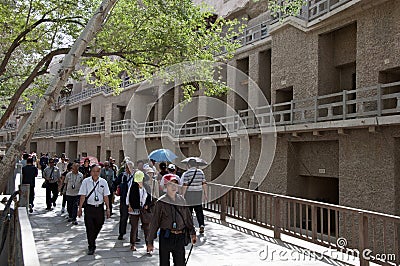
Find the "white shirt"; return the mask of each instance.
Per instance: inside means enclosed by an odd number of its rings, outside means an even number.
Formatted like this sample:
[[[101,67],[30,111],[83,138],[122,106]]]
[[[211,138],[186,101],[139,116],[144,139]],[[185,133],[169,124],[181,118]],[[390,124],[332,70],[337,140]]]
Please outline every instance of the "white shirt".
[[[84,179],[81,186],[78,194],[87,196],[92,190],[94,186],[98,183],[97,187],[95,188],[93,192],[90,196],[87,201],[88,204],[93,205],[99,205],[104,203],[104,196],[106,196],[110,195],[110,193],[107,182],[105,179],[99,177],[99,178],[96,183],[91,176],[88,178]],[[95,200],[97,195],[97,197],[98,201]]]
[[[83,174],[79,172],[76,174],[72,173],[74,172],[69,172],[66,176],[64,182],[66,185],[67,183],[66,194],[68,196],[77,196],[79,193],[81,185],[83,181]]]
[[[65,172],[67,169],[67,167],[68,163],[66,162],[63,163],[61,160],[60,162],[58,162],[56,166],[58,167],[61,173],[61,174]]]

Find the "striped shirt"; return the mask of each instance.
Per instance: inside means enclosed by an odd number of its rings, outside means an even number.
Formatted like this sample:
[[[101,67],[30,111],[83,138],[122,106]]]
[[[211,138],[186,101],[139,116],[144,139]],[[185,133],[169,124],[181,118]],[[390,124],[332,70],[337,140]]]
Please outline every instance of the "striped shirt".
[[[201,169],[197,169],[193,167],[184,172],[181,178],[183,180],[182,182],[184,186],[188,186],[187,191],[202,191],[203,189],[202,187],[203,183],[206,183],[206,181],[204,173]],[[189,185],[190,182],[190,187]]]

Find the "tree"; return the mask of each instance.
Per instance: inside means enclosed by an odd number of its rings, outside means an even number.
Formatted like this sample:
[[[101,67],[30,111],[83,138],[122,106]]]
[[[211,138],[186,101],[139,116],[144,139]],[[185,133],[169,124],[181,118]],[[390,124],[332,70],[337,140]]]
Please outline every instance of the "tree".
[[[42,1],[38,0],[26,0],[9,2],[5,1],[0,2],[0,97],[8,99],[8,107],[5,111],[0,120],[0,129],[4,124],[12,113],[23,92],[31,85],[29,93],[37,95],[43,93],[44,89],[43,85],[49,82],[44,77],[48,72],[48,68],[54,56],[67,52],[65,48],[65,42],[76,38],[87,22],[93,12],[92,6],[98,6],[98,1],[84,0],[57,1],[57,0]]]
[[[20,60],[33,70],[29,72],[28,78],[48,67],[49,61],[56,54],[67,53],[59,71],[51,80],[50,84],[4,157],[0,165],[0,172],[7,173],[8,168],[13,165],[14,159],[23,149],[35,130],[47,106],[51,104],[60,92],[68,78],[74,70],[76,65],[83,55],[87,58],[79,62],[88,66],[95,71],[97,83],[106,84],[118,90],[120,81],[119,74],[125,70],[132,78],[136,72],[148,77],[157,69],[180,62],[203,59],[210,60],[223,60],[229,58],[238,44],[230,41],[234,34],[233,29],[236,23],[219,18],[211,22],[207,19],[211,17],[212,13],[203,7],[193,5],[190,0],[143,0],[139,1],[123,0],[118,1],[104,0],[72,47],[63,47],[57,45],[57,49],[48,49],[35,64],[29,64],[27,58],[33,58],[40,49],[33,49],[18,46],[19,50],[10,47],[6,50],[12,50],[11,55],[21,53],[21,57],[15,55],[15,61],[11,60],[13,56],[3,58],[4,67]],[[0,190],[3,190],[7,179],[6,173],[0,179]],[[216,86],[208,92],[212,94],[226,88]],[[7,72],[7,67],[0,68],[0,76]],[[18,33],[14,39],[10,38],[12,44],[20,37]],[[191,90],[187,90],[186,96],[191,97]],[[224,47],[227,53],[221,54]],[[2,42],[1,47],[8,47]],[[107,15],[112,7],[112,13]],[[10,75],[7,80],[14,78]]]

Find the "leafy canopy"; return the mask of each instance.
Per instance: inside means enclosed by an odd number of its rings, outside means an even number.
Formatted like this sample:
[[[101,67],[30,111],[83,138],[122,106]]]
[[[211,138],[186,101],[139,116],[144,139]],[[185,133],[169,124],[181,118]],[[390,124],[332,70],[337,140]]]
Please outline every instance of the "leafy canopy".
[[[96,85],[107,84],[119,92],[120,76],[123,71],[130,77],[138,81],[142,78],[150,78],[155,71],[162,70],[169,66],[182,62],[204,60],[214,62],[218,60],[225,61],[233,56],[235,49],[239,47],[238,43],[230,41],[239,33],[233,29],[238,25],[238,20],[228,20],[214,17],[212,10],[205,6],[196,6],[189,0],[144,0],[140,1],[120,0],[115,7],[104,28],[96,37],[88,52],[92,53],[101,52],[108,54],[114,53],[118,56],[105,58],[91,57],[84,59],[82,63],[94,71]],[[203,83],[207,85],[206,90],[207,95],[215,95],[225,91],[227,86],[218,82],[213,82],[214,69],[211,64],[201,70]],[[194,91],[184,70],[181,76],[166,78],[167,82],[179,77],[186,86],[182,87],[185,99],[190,99]]]
[[[13,95],[15,91],[27,78],[32,72],[37,63],[47,54],[52,51],[71,45],[71,43],[78,35],[92,14],[94,6],[95,8],[100,1],[84,0],[70,0],[66,1],[50,0],[19,0],[15,1],[7,0],[2,0],[0,6],[0,98],[9,97]],[[46,84],[46,80],[37,79],[32,85],[33,94],[38,93]],[[50,61],[47,65],[43,65],[42,72],[39,76],[46,74]]]

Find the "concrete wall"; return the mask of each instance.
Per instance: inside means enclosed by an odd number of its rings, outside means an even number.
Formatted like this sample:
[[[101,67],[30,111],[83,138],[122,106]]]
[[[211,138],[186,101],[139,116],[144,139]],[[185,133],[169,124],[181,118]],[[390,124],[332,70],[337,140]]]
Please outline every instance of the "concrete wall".
[[[307,34],[293,27],[289,26],[288,27],[272,33],[272,103],[275,103],[275,96],[277,90],[291,86],[294,88],[294,99],[301,99],[311,97],[317,95],[318,82],[317,81],[318,71],[317,67],[318,61],[318,36],[313,34]]]
[[[400,43],[399,39],[400,31],[399,23],[400,11],[400,1],[393,0],[385,3],[376,8],[368,9],[357,16],[357,86],[362,87],[378,83],[379,71],[394,68],[400,66],[400,57],[398,56],[400,49]]]
[[[349,134],[341,137],[340,142],[339,167],[339,192],[340,204],[342,205],[382,212],[393,214],[399,209],[396,205],[396,187],[397,181],[395,177],[395,141],[393,136],[398,134],[398,127],[392,129],[381,127],[376,134],[370,133],[365,129],[352,130]]]

